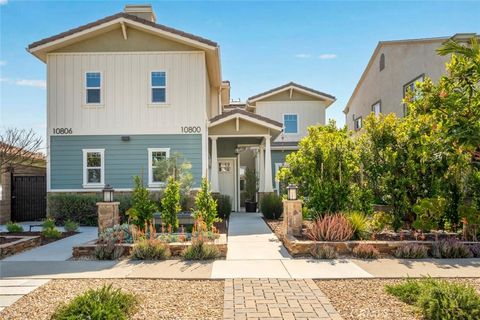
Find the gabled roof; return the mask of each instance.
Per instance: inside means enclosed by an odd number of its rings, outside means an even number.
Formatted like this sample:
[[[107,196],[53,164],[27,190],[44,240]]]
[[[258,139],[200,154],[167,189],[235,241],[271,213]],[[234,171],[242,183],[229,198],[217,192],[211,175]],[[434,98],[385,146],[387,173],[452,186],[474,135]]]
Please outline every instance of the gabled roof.
[[[121,12],[116,14],[103,18],[88,24],[77,27],[50,37],[45,38],[41,40],[31,43],[28,47],[29,51],[39,46],[61,39],[92,28],[113,21],[117,19],[122,18],[143,24],[163,31],[178,35],[179,36],[203,43],[204,44],[214,47],[218,47],[217,43],[207,39],[188,33],[147,20],[128,13]]]
[[[236,108],[230,111],[227,111],[210,119],[209,127],[211,127],[238,117],[247,121],[255,122],[260,123],[265,126],[273,129],[281,131],[283,127],[283,124],[279,122],[269,118],[247,111],[242,109]]]
[[[411,39],[395,40],[383,41],[379,41],[358,82],[356,86],[343,111],[345,114],[348,112],[351,102],[356,95],[368,72],[376,58],[382,47],[386,46],[399,45],[415,45],[419,44],[437,42],[442,43],[450,39],[464,41],[472,37],[478,36],[474,33],[458,33],[454,35],[449,37],[437,37],[429,38]]]
[[[336,99],[334,96],[327,94],[305,86],[300,85],[294,82],[290,82],[288,83],[272,89],[250,97],[247,101],[249,103],[253,103],[264,98],[277,94],[286,90],[294,89],[306,94],[312,96],[316,97],[320,99],[329,101],[333,103]]]

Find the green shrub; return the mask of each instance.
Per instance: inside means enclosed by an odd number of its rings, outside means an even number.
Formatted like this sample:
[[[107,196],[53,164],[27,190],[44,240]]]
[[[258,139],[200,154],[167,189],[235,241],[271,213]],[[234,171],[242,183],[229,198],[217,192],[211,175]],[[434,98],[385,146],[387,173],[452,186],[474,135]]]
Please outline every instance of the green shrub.
[[[67,232],[73,232],[77,231],[79,227],[78,223],[75,222],[70,220],[67,220],[64,225],[64,230]]]
[[[9,221],[6,225],[7,231],[10,233],[18,233],[23,232],[23,227],[20,225],[16,223]]]
[[[465,245],[461,243],[454,239],[449,239],[447,240],[442,240],[434,243],[432,247],[432,256],[436,258],[445,258],[449,259],[456,258],[471,258],[472,254],[469,248]]]
[[[430,232],[431,230],[438,229],[445,210],[446,203],[445,199],[441,198],[427,198],[420,200],[413,206],[413,210],[416,215],[416,220],[414,221],[412,226],[417,230],[421,230],[423,232]]]
[[[408,280],[403,283],[394,285],[386,286],[386,291],[407,303],[416,306],[426,320],[446,319],[451,320],[480,319],[480,296],[472,286],[427,278],[419,280]]]
[[[353,229],[353,239],[360,240],[368,239],[367,238],[369,234],[369,221],[365,214],[362,213],[357,211],[353,211],[348,214],[347,217],[348,220]]]
[[[427,258],[428,256],[428,249],[426,246],[417,244],[415,243],[412,243],[401,246],[399,246],[394,253],[395,257],[403,259],[420,259]]]
[[[103,320],[111,319],[122,320],[127,320],[134,312],[138,302],[136,297],[132,294],[123,292],[119,289],[113,289],[111,285],[108,285],[96,290],[89,290],[83,294],[78,296],[68,303],[58,307],[51,319],[54,320],[71,320],[80,319]]]
[[[370,227],[372,232],[381,232],[392,227],[394,221],[394,217],[393,214],[387,212],[381,211],[377,211],[373,213],[372,218],[370,223]]]
[[[476,243],[476,244],[471,245],[469,248],[471,252],[473,257],[478,258],[480,258],[480,243]]]
[[[66,193],[61,193],[57,194],[48,194],[48,210],[49,216],[62,225],[65,221],[70,220],[74,221],[82,225],[91,226],[95,226],[98,224],[97,209],[96,203],[102,200],[101,199],[100,195],[69,194],[68,194]]]
[[[55,220],[51,218],[46,218],[42,223],[42,230],[45,230],[52,229],[56,228],[55,221]]]
[[[359,244],[352,251],[354,256],[361,259],[375,259],[379,257],[379,252],[374,246],[367,244]]]
[[[132,206],[132,196],[127,194],[120,194],[114,196],[114,201],[119,202],[119,207],[120,223],[124,223],[127,222],[127,218],[126,213]]]
[[[311,253],[314,258],[319,259],[333,259],[337,258],[337,254],[336,250],[333,246],[327,245],[316,245],[313,249]]]
[[[153,218],[154,213],[158,211],[158,207],[151,198],[149,190],[143,185],[143,181],[138,175],[133,178],[134,182],[134,189],[132,195],[132,207],[128,209],[126,213],[134,224],[141,228],[144,227],[146,222],[151,222]]]
[[[59,239],[62,237],[62,233],[57,229],[55,228],[51,228],[53,229],[46,229],[42,231],[42,236],[46,238],[55,239]]]
[[[214,196],[217,202],[217,209],[218,217],[223,220],[228,220],[232,210],[232,206],[230,196],[222,194],[220,195]]]
[[[309,225],[306,232],[306,236],[310,239],[316,241],[347,241],[351,239],[353,235],[353,230],[351,224],[345,216],[341,214],[335,214],[333,215],[327,215],[323,217],[318,219],[313,223]]]
[[[283,211],[283,205],[282,198],[276,194],[274,193],[269,193],[262,198],[261,203],[260,209],[266,219],[279,219]]]
[[[132,258],[136,260],[164,260],[170,256],[170,252],[168,244],[156,239],[149,239],[147,240],[143,240],[135,244],[132,251]]]
[[[209,244],[200,239],[192,239],[192,244],[185,249],[182,253],[182,257],[186,260],[210,260],[215,259],[219,256],[219,252],[217,248],[213,244]]]
[[[219,222],[222,220],[217,217],[217,202],[213,198],[209,189],[209,185],[207,180],[205,177],[202,181],[200,190],[197,195],[195,201],[196,208],[193,213],[195,220],[199,220],[203,221],[206,225],[207,229],[210,230],[215,222]]]
[[[180,199],[180,183],[171,176],[168,179],[164,195],[161,201],[162,209],[161,211],[162,223],[164,223],[168,230],[177,231],[179,225],[178,214],[181,210]]]

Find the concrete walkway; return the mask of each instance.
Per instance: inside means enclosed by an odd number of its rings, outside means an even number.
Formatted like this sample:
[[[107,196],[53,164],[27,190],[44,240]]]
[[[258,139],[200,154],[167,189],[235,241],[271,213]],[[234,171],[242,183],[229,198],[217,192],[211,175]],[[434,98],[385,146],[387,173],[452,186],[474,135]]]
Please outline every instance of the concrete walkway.
[[[31,292],[40,286],[45,284],[50,280],[46,279],[22,279],[6,280],[0,279],[0,311],[14,303],[23,296]]]

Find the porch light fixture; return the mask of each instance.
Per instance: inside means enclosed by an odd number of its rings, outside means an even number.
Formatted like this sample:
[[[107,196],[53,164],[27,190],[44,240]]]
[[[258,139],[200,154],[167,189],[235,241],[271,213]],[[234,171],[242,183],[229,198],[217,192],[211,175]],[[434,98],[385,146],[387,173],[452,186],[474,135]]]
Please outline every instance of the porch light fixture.
[[[114,190],[110,185],[106,185],[104,189],[102,190],[103,196],[103,201],[106,202],[113,202],[114,196]]]
[[[289,184],[286,189],[287,189],[287,199],[290,200],[297,200],[297,193],[298,187],[294,184]]]

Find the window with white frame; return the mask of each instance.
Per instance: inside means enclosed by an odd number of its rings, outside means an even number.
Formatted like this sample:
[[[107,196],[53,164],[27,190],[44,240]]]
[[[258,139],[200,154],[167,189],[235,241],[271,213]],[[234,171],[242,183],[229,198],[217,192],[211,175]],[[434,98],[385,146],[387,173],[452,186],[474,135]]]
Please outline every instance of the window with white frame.
[[[166,181],[166,175],[161,166],[165,164],[163,161],[169,158],[170,152],[170,148],[149,148],[148,150],[149,162],[148,160],[149,168],[149,186],[154,187],[161,187],[165,185]]]
[[[362,127],[362,118],[361,116],[356,118],[355,117],[354,124],[354,129],[357,131],[361,129]]]
[[[283,118],[284,120],[284,133],[287,134],[293,134],[298,133],[298,115],[296,114],[284,114]]]
[[[403,90],[403,97],[405,98],[408,92],[413,92],[415,91],[416,83],[421,82],[423,82],[425,77],[423,74],[404,85]],[[403,105],[404,112],[404,116],[406,116],[408,113],[408,108],[406,104]],[[413,98],[415,99],[416,97],[414,96]]]
[[[167,99],[166,92],[166,72],[162,71],[152,71],[151,74],[150,85],[151,83],[151,103],[155,104],[159,104],[166,103],[166,97]]]
[[[381,112],[381,101],[379,101],[375,103],[372,106],[372,112],[376,115],[374,116],[378,116]]]
[[[105,183],[104,182],[104,149],[83,149],[83,182],[84,187],[103,187]]]
[[[101,104],[102,96],[101,89],[102,91],[102,77],[101,72],[85,72],[85,83],[86,93],[85,100],[86,104]]]

